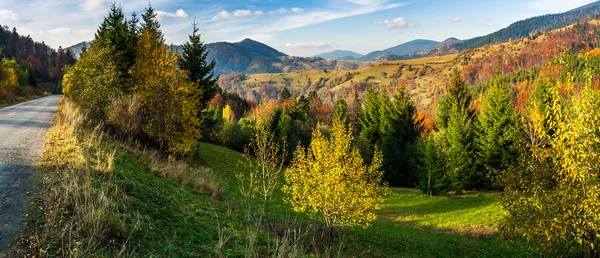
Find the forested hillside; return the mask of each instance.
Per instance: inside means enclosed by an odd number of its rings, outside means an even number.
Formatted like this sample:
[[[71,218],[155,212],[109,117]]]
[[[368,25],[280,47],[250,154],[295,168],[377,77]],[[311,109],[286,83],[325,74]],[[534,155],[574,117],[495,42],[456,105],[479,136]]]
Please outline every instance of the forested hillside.
[[[496,34],[501,42],[470,48],[455,54],[373,63],[361,68],[359,63],[292,57],[251,39],[236,43],[204,44],[196,22],[182,47],[167,46],[158,12],[150,4],[140,17],[127,17],[120,6],[112,4],[88,49],[84,48],[77,63],[64,68],[64,96],[54,127],[49,131],[40,163],[39,192],[33,193],[27,215],[30,220],[10,251],[12,256],[83,257],[125,256],[308,257],[600,257],[600,17],[586,17],[600,5],[593,4],[562,15],[537,17],[511,27],[510,31],[525,31],[545,25],[562,27],[521,38],[501,40],[509,34]],[[452,38],[444,42],[416,41],[389,51],[426,51],[433,48],[451,48],[457,40]],[[19,61],[4,61],[6,74],[16,73]],[[583,18],[567,24],[560,23],[576,17]]]
[[[358,60],[365,61],[370,61],[386,56],[394,55],[395,56],[402,56],[422,51],[438,45],[440,42],[429,40],[425,40],[419,39],[404,43],[394,47],[379,51],[374,51],[363,56]]]
[[[242,40],[244,41],[234,43],[224,42],[211,43],[207,44],[208,56],[208,60],[212,61],[216,61],[215,72],[215,76],[237,72],[250,74],[261,73],[282,73],[311,70],[331,70],[338,69],[340,70],[353,69],[369,65],[361,62],[337,60],[327,60],[320,58],[292,57],[280,52],[275,49],[256,41],[249,39]],[[180,46],[174,46],[175,49],[179,50]]]
[[[10,29],[7,25],[0,28],[0,60],[1,64],[0,79],[0,106],[22,101],[29,98],[42,94],[44,91],[50,93],[56,90],[57,85],[59,85],[63,76],[63,67],[74,64],[75,60],[70,51],[61,49],[55,50],[48,46],[43,42],[37,42],[28,35],[24,36],[19,34],[16,28]]]

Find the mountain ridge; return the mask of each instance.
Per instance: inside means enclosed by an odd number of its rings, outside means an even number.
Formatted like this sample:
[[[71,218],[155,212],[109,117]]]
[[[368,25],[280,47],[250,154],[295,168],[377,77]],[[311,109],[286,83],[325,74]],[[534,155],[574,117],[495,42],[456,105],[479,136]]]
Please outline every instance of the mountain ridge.
[[[316,58],[316,57],[325,59],[336,60],[348,60],[353,61],[351,60],[356,60],[364,56],[363,54],[357,53],[353,51],[347,50],[335,50],[330,52],[329,52],[311,56],[311,57]]]

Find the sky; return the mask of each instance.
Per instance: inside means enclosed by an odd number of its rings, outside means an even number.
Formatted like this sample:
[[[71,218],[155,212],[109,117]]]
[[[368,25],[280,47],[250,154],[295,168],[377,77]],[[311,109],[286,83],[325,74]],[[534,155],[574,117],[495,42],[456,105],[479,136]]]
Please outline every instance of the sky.
[[[278,0],[151,0],[151,4],[158,14],[166,40],[170,43],[180,44],[186,41],[195,19],[206,43],[222,41],[235,42],[250,38],[267,44],[286,54],[297,56],[309,56],[335,50],[350,50],[363,54],[391,47],[416,39],[427,39],[441,41],[451,37],[466,39],[491,33],[519,20],[545,14],[563,12],[593,2],[589,0],[457,0],[450,1],[436,0],[308,0],[300,1]],[[111,0],[0,0],[0,25],[15,27],[20,35],[30,35],[35,41],[43,41],[54,48],[65,47],[93,39],[95,31],[107,13]],[[124,0],[115,2],[128,14],[133,12],[142,13],[149,0]]]

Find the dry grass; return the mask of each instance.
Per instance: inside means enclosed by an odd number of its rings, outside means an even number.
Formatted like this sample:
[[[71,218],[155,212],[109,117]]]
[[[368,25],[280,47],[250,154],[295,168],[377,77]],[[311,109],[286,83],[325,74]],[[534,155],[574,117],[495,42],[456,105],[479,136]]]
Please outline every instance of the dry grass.
[[[78,130],[85,126],[86,115],[68,100],[63,98],[59,106],[57,117],[53,126],[46,135],[44,149],[37,165],[42,170],[39,199],[34,202],[40,207],[29,211],[39,210],[39,214],[31,214],[36,217],[35,222],[40,223],[39,228],[28,229],[34,231],[30,237],[21,239],[22,249],[13,252],[24,252],[30,255],[68,257],[86,257],[93,253],[104,252],[119,256],[125,250],[126,240],[114,236],[124,235],[125,227],[118,208],[119,189],[108,184],[94,185],[98,177],[110,182],[113,176],[114,158],[115,152],[107,152],[101,145],[103,134],[99,125],[87,136],[78,136]]]
[[[139,100],[134,94],[130,96],[123,96],[113,99],[109,108],[108,119],[108,124],[116,128],[122,134],[128,137],[132,137],[136,135],[141,131],[142,123],[142,119],[141,104]]]
[[[187,163],[172,156],[168,156],[165,160],[157,151],[148,151],[147,155],[149,158],[149,166],[152,171],[162,176],[184,184],[190,185],[196,189],[203,190],[210,194],[214,200],[221,200],[223,197],[223,187],[227,184],[211,168],[205,167],[192,167]]]

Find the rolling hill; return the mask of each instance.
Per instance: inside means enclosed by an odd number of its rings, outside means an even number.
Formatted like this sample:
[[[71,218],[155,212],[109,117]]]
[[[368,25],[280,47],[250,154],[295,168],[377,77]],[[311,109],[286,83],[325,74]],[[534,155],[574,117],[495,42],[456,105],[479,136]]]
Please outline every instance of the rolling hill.
[[[413,53],[422,51],[433,47],[439,44],[440,42],[429,40],[418,39],[416,40],[410,41],[394,47],[379,51],[375,51],[368,54],[360,58],[359,60],[364,61],[371,61],[380,58],[384,56],[391,56],[389,55],[401,56]]]
[[[565,48],[575,51],[589,51],[598,46],[597,36],[600,31],[600,20],[594,19],[588,21],[586,26],[569,26],[548,32],[534,38],[527,38],[489,45],[452,54],[391,61],[382,61],[363,68],[351,70],[314,70],[298,72],[274,74],[253,74],[242,77],[226,75],[221,76],[219,81],[222,88],[259,101],[265,93],[269,98],[276,98],[283,87],[287,87],[294,95],[306,95],[315,90],[323,98],[333,101],[338,96],[352,97],[355,92],[362,96],[368,87],[384,87],[390,89],[401,86],[416,103],[419,108],[428,109],[434,104],[438,96],[444,92],[450,74],[456,69],[461,72],[468,85],[486,84],[496,73],[509,74],[535,68],[561,55]],[[457,41],[449,38],[448,42]]]
[[[265,44],[249,39],[242,40],[244,41],[234,43],[224,42],[220,42],[207,44],[208,56],[209,61],[216,60],[215,75],[228,74],[236,72],[241,73],[253,74],[260,73],[280,73],[311,70],[316,70],[355,69],[367,66],[368,64],[354,61],[334,60],[326,60],[322,58],[315,58],[295,57],[287,55]],[[175,49],[180,50],[181,46],[174,46]]]
[[[363,55],[352,51],[344,50],[336,50],[331,52],[319,54],[311,57],[316,57],[331,60],[350,60],[350,61],[359,59],[364,56]]]

